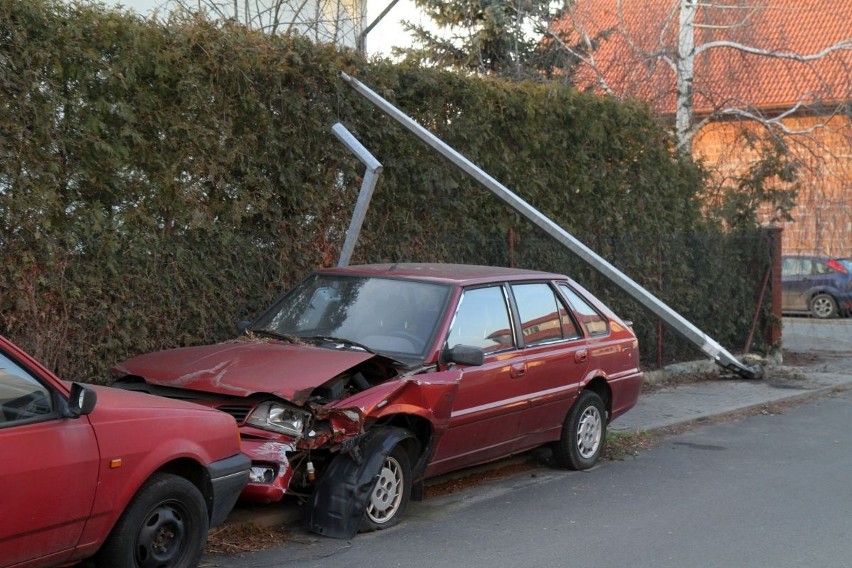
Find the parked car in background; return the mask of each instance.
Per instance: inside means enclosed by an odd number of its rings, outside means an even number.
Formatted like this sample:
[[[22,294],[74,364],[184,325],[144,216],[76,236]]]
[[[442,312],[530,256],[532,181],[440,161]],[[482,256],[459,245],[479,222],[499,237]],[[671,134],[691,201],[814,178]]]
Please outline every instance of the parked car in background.
[[[852,263],[851,259],[816,256],[783,256],[782,261],[782,312],[793,314],[809,314],[817,318],[831,318],[852,313]]]
[[[66,383],[0,336],[0,505],[0,566],[17,568],[68,565],[94,555],[96,564],[105,568],[187,568],[196,566],[206,541],[209,526],[223,522],[247,481],[250,462],[240,451],[237,427],[230,415],[195,405],[112,388]]]
[[[476,266],[429,264],[382,264],[317,270],[292,289],[247,328],[244,337],[221,344],[170,350],[135,357],[114,367],[115,386],[195,401],[232,414],[241,426],[243,449],[252,459],[252,475],[242,497],[261,502],[279,501],[288,492],[309,498],[308,523],[314,532],[347,539],[359,531],[380,529],[398,523],[412,494],[420,495],[423,479],[524,451],[543,444],[552,444],[556,465],[587,470],[597,462],[605,445],[607,423],[635,405],[642,384],[637,339],[630,327],[587,291],[565,276],[543,272]]]

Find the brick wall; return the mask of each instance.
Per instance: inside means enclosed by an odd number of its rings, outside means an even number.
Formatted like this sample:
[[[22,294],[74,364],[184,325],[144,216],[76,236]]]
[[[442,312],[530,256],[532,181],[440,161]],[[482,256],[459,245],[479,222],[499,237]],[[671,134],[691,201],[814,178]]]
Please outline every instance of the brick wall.
[[[783,247],[785,254],[823,254],[835,256],[852,256],[852,121],[849,117],[835,116],[828,120],[823,117],[795,117],[784,119],[783,124],[790,130],[802,133],[785,136],[790,152],[802,165],[799,174],[801,185],[796,207],[792,211],[793,222],[778,222],[783,229]],[[741,135],[744,129],[763,130],[759,124],[736,121],[711,122],[694,137],[693,149],[696,158],[703,160],[713,174],[715,185],[728,185],[752,163],[758,159],[757,153],[746,146]],[[763,222],[770,220],[771,211],[761,211]]]

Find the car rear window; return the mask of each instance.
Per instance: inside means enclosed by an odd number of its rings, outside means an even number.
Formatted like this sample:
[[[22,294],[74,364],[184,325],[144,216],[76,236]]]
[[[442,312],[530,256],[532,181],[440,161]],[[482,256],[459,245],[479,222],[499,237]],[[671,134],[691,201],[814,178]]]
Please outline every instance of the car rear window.
[[[589,335],[601,335],[608,333],[608,327],[606,319],[572,289],[568,286],[564,284],[559,284],[560,289],[574,309],[584,327]]]

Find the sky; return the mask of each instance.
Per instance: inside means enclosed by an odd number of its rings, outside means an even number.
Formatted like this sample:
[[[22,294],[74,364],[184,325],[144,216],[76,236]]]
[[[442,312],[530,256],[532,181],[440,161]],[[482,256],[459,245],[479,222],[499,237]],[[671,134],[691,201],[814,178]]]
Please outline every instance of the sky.
[[[396,4],[384,18],[370,33],[367,40],[368,55],[377,54],[390,55],[392,46],[409,46],[411,40],[402,27],[401,20],[408,20],[418,24],[422,18],[420,11],[414,6],[414,0],[399,0]],[[163,9],[164,6],[168,6],[168,0],[101,0],[106,4],[120,4],[143,15],[148,15],[155,9]],[[392,0],[369,0],[367,4],[368,8],[368,24],[372,22]]]

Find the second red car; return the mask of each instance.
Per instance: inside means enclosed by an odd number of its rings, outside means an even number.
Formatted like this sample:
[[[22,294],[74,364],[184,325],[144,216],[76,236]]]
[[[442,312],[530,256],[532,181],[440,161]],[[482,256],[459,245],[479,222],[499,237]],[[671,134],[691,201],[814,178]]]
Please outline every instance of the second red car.
[[[198,402],[232,414],[240,426],[243,450],[252,460],[252,476],[242,498],[274,502],[289,492],[309,496],[309,526],[319,533],[342,538],[396,524],[421,480],[551,443],[557,465],[582,470],[596,464],[605,444],[607,424],[635,405],[642,385],[637,341],[631,327],[569,277],[551,273],[481,266],[429,264],[382,264],[318,270],[298,284],[248,327],[243,337],[221,344],[172,350],[139,356],[115,366],[115,386]]]

